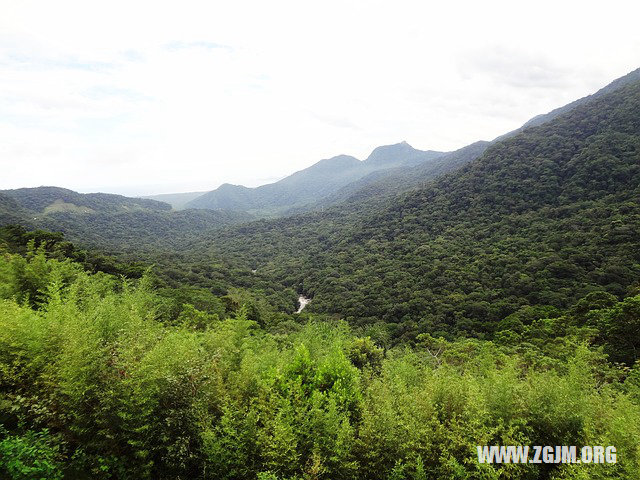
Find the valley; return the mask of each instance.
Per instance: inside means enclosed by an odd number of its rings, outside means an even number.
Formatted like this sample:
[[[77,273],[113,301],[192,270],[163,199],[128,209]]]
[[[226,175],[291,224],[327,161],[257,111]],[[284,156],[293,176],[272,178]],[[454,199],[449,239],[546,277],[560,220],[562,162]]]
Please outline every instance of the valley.
[[[82,194],[56,186],[0,190],[0,474],[12,478],[159,478],[301,480],[516,478],[520,479],[639,478],[640,462],[640,70],[634,71],[593,94],[561,107],[491,141],[479,141],[450,152],[420,151],[405,142],[376,148],[364,161],[345,155],[328,158],[272,184],[254,188],[225,184],[212,191],[133,198],[101,193]],[[476,445],[616,445],[619,461],[615,465],[519,464],[481,464],[474,459]],[[18,476],[17,472],[36,472],[39,477]]]

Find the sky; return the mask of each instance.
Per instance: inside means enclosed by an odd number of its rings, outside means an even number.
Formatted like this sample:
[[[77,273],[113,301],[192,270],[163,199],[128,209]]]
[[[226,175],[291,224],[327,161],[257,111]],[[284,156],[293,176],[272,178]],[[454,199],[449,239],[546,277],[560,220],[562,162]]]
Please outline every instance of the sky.
[[[418,149],[451,151],[481,139],[490,140],[523,124],[528,119],[593,92],[640,66],[640,4],[636,1],[589,2],[540,0],[535,2],[493,1],[311,1],[132,1],[0,0],[0,189],[56,185],[83,192],[99,191],[132,195],[211,190],[226,182],[253,187],[274,181],[325,158],[345,153],[364,160],[376,146],[406,141]]]

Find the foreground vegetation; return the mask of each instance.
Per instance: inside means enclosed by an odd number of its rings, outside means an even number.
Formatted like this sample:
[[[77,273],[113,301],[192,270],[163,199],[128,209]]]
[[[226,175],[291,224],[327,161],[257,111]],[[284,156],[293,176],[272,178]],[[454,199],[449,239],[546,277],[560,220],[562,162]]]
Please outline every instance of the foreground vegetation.
[[[494,341],[467,340],[447,341],[427,335],[420,336],[412,347],[385,348],[384,334],[352,330],[343,322],[321,322],[295,315],[263,317],[261,325],[247,318],[247,309],[240,306],[211,313],[183,303],[177,316],[169,314],[166,297],[153,290],[148,274],[135,282],[101,272],[89,273],[82,265],[31,241],[23,255],[5,252],[0,261],[0,475],[4,478],[362,479],[565,478],[638,478],[640,474],[640,373],[633,336],[639,326],[640,296],[619,301],[606,293],[591,294],[561,316],[548,317],[528,310],[504,319]],[[486,444],[561,445],[615,445],[619,451],[617,465],[489,465],[477,463],[475,446]]]
[[[161,479],[352,480],[640,478],[640,83],[635,81],[583,102],[546,122],[458,158],[463,167],[396,198],[386,195],[414,185],[417,177],[359,190],[363,203],[298,216],[220,228],[248,220],[243,213],[172,211],[155,202],[40,188],[0,193],[0,328],[0,479]],[[482,464],[477,461],[476,445],[612,445],[618,449],[616,465]],[[58,233],[32,231],[10,223],[64,231],[90,249],[79,249]],[[299,293],[313,298],[308,308],[295,315]]]

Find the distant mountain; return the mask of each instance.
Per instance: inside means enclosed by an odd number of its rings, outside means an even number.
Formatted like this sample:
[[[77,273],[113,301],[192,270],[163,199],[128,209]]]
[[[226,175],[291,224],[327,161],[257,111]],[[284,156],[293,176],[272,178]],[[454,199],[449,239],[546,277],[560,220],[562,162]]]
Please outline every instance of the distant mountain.
[[[497,142],[508,139],[529,128],[542,125],[576,108],[617,90],[640,79],[640,69],[637,69],[616,80],[594,93],[555,109],[548,113],[535,116],[516,130],[503,134],[491,142],[479,141],[455,151],[438,156],[432,161],[423,161],[416,166],[406,165],[391,169],[373,172],[310,205],[289,210],[288,214],[300,213],[316,209],[323,209],[333,205],[342,204],[344,209],[359,210],[370,208],[373,203],[378,204],[388,201],[391,196],[420,186],[440,175],[460,167],[480,157],[489,146]],[[388,147],[379,147],[383,149]]]
[[[21,207],[34,213],[43,214],[58,212],[89,213],[106,212],[113,213],[143,210],[162,211],[170,210],[171,206],[166,203],[148,199],[132,198],[119,195],[102,193],[92,193],[84,194],[60,187],[44,186],[35,188],[24,188],[0,191],[0,193],[11,198]]]
[[[244,262],[246,268],[256,269],[312,298],[307,310],[335,314],[357,326],[386,323],[392,336],[414,341],[422,332],[438,336],[467,335],[490,337],[503,327],[502,320],[531,307],[563,309],[592,292],[606,292],[621,298],[637,290],[640,272],[640,79],[589,98],[542,124],[525,129],[491,145],[477,144],[463,162],[483,151],[479,157],[423,185],[362,210],[349,211],[345,204],[325,210],[269,221],[255,222],[214,232],[199,247]]]
[[[312,204],[336,192],[343,187],[377,171],[388,170],[396,167],[417,165],[442,156],[444,152],[422,151],[415,149],[405,142],[399,144],[377,147],[367,159],[362,161],[350,156],[342,155],[320,161],[277,182],[255,188],[226,184],[187,203],[186,208],[243,210],[259,216],[273,216],[282,214],[293,208],[297,208]]]
[[[363,163],[370,168],[379,168],[383,169],[403,166],[416,165],[434,159],[443,155],[443,152],[429,151],[423,151],[415,149],[405,141],[398,144],[377,147],[373,151]]]
[[[23,219],[29,217],[29,212],[22,208],[14,198],[0,191],[0,223],[6,224],[13,223],[19,223]]]
[[[299,213],[320,208],[325,208],[335,205],[342,204],[344,209],[353,210],[362,210],[388,200],[391,196],[420,186],[440,175],[453,170],[481,156],[488,147],[491,142],[479,141],[452,152],[446,153],[421,162],[414,166],[403,166],[385,170],[376,171],[367,175],[360,179],[345,186],[314,204],[301,209],[291,211],[288,213]]]
[[[208,192],[186,192],[184,193],[179,193],[161,194],[139,197],[141,198],[150,199],[170,204],[174,210],[180,210],[184,209],[186,204],[191,201]]]
[[[64,232],[68,238],[82,245],[103,248],[115,251],[132,250],[156,245],[176,246],[179,238],[186,242],[194,235],[217,228],[251,220],[252,216],[244,212],[192,210],[176,212],[171,210],[170,204],[150,199],[132,198],[119,195],[100,193],[84,194],[58,187],[39,187],[0,191],[0,225],[19,224],[32,229],[38,228]]]
[[[500,136],[495,139],[496,141],[504,139],[514,135],[528,128],[541,125],[556,118],[561,115],[566,113],[577,107],[599,98],[632,83],[637,82],[640,78],[640,67],[624,76],[619,78],[592,94],[581,98],[561,107],[555,109],[545,114],[541,114],[534,117],[528,121],[520,128]]]
[[[208,209],[227,209],[239,211],[245,211],[257,207],[255,196],[252,192],[253,189],[239,185],[224,183],[215,190],[208,192],[185,204],[185,208]]]

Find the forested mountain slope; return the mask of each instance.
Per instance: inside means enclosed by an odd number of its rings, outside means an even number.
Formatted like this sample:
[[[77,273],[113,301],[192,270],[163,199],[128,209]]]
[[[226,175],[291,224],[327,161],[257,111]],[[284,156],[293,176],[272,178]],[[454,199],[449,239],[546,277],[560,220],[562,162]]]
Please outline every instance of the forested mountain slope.
[[[489,148],[479,159],[402,198],[384,210],[358,217],[334,211],[270,222],[252,223],[213,235],[200,247],[213,249],[216,255],[238,258],[313,297],[309,309],[343,315],[353,323],[386,322],[395,336],[411,338],[424,331],[447,335],[457,332],[491,336],[504,318],[531,305],[561,308],[591,291],[604,290],[620,297],[639,284],[640,274],[640,82],[635,82],[585,103],[543,125],[528,129]]]
[[[101,193],[94,193],[84,194],[63,188],[55,187],[39,187],[35,188],[23,188],[12,190],[4,190],[0,192],[12,198],[23,208],[38,214],[57,212],[69,212],[86,213],[107,212],[111,213],[127,211],[140,210],[167,211],[171,209],[169,204],[148,199],[124,197],[120,195]]]
[[[297,208],[314,203],[332,194],[341,188],[373,172],[384,171],[403,165],[415,165],[433,160],[441,156],[443,152],[424,151],[416,150],[405,142],[376,148],[366,160],[362,161],[350,156],[342,155],[320,161],[308,168],[295,173],[277,182],[255,188],[226,184],[187,203],[186,208],[197,208],[242,210],[262,216],[271,216],[281,214],[293,208]]]
[[[487,149],[491,142],[479,141],[452,152],[437,157],[414,166],[399,167],[389,170],[377,171],[345,186],[333,194],[306,208],[308,210],[328,207],[340,204],[341,208],[351,210],[364,210],[389,201],[391,196],[421,186],[440,175],[452,171],[477,158]]]
[[[389,170],[375,172],[347,185],[328,197],[322,199],[315,204],[293,210],[289,213],[294,213],[341,204],[343,208],[360,210],[371,207],[371,204],[381,204],[389,201],[389,196],[418,187],[431,180],[437,176],[457,168],[479,157],[492,143],[509,138],[530,127],[542,125],[575,108],[621,88],[640,79],[640,68],[612,82],[595,93],[553,110],[546,114],[538,115],[528,121],[521,127],[498,137],[491,142],[479,141],[452,152],[447,153],[429,162],[424,162],[417,166],[404,166]]]
[[[173,212],[169,204],[149,199],[134,198],[102,193],[83,194],[59,187],[40,187],[0,191],[0,225],[19,224],[32,228],[41,228],[63,232],[70,239],[83,245],[115,252],[151,251],[161,246],[165,248],[177,247],[193,236],[212,229],[251,220],[252,216],[243,212],[191,210]]]
[[[488,148],[485,141],[427,161],[349,194],[348,203],[299,216],[238,226],[221,233],[211,233],[216,228],[249,221],[251,217],[241,212],[194,210],[176,212],[128,207],[146,201],[116,196],[99,196],[91,205],[83,195],[63,189],[20,189],[12,194],[39,211],[27,210],[6,194],[0,193],[1,223],[20,223],[28,227],[59,230],[84,247],[98,248],[127,260],[155,263],[159,273],[171,283],[191,282],[200,287],[221,291],[233,287],[263,289],[288,311],[295,310],[293,293],[279,294],[291,287],[313,297],[309,310],[344,315],[355,323],[384,322],[397,338],[428,330],[453,334],[457,329],[472,334],[491,335],[500,319],[526,305],[565,306],[586,292],[600,288],[621,296],[637,279],[637,191],[637,82],[592,99],[542,126],[531,128]],[[116,213],[101,212],[99,201],[117,199]],[[424,181],[457,164],[469,164],[429,183]],[[394,161],[387,148],[377,150],[378,162]],[[419,190],[399,196],[391,195],[412,183]],[[168,205],[147,200],[154,207],[169,209]],[[411,146],[400,144],[396,147],[411,153]],[[615,243],[603,236],[611,230]],[[44,199],[33,198],[36,192],[44,193]],[[56,205],[60,191],[66,196]]]
[[[513,135],[527,128],[540,125],[554,119],[559,116],[568,112],[573,109],[614,91],[627,85],[636,82],[640,80],[640,67],[624,76],[617,79],[612,82],[591,95],[586,96],[561,107],[555,109],[545,114],[538,115],[526,122],[523,126],[516,130],[500,136],[495,140],[500,140]]]
[[[107,250],[113,253],[153,251],[159,248],[180,248],[185,242],[213,229],[249,221],[255,218],[243,212],[219,210],[200,210],[190,209],[179,211],[141,211],[110,213],[100,213],[82,216],[74,213],[62,212],[46,215],[25,223],[30,226],[63,232],[70,239],[83,245]]]
[[[21,208],[17,201],[10,196],[0,191],[0,222],[5,223],[14,223],[19,222],[28,217],[28,213],[25,209]]]
[[[466,153],[480,157],[407,193],[376,202],[364,194],[363,208],[336,207],[273,221],[261,220],[215,231],[208,228],[226,214],[230,223],[246,214],[239,212],[124,208],[102,211],[100,202],[89,206],[70,196],[51,211],[51,196],[15,198],[0,192],[0,211],[4,216],[64,229],[83,242],[118,249],[119,258],[96,255],[66,241],[61,234],[12,226],[0,228],[0,478],[185,479],[330,480],[381,480],[489,478],[552,480],[586,478],[639,479],[640,470],[640,80],[590,100],[544,124]],[[616,446],[616,463],[482,463],[476,455],[476,445],[537,445]],[[303,313],[295,313],[296,291],[313,298]],[[153,272],[138,261],[155,261]]]
[[[483,478],[550,480],[589,478],[636,480],[640,472],[640,364],[631,365],[639,342],[629,340],[637,330],[640,295],[618,301],[607,294],[585,298],[569,311],[549,315],[526,326],[512,319],[494,342],[460,339],[450,342],[424,334],[410,350],[406,345],[382,348],[341,322],[310,320],[305,314],[260,317],[228,296],[219,298],[202,291],[179,292],[154,289],[148,275],[134,281],[99,271],[92,274],[63,254],[73,246],[49,244],[34,249],[32,233],[25,249],[20,240],[26,233],[13,230],[4,238],[0,234],[0,479],[114,479],[401,480]],[[478,462],[476,446],[481,445],[614,445],[617,462],[567,465],[550,463],[495,464]]]

